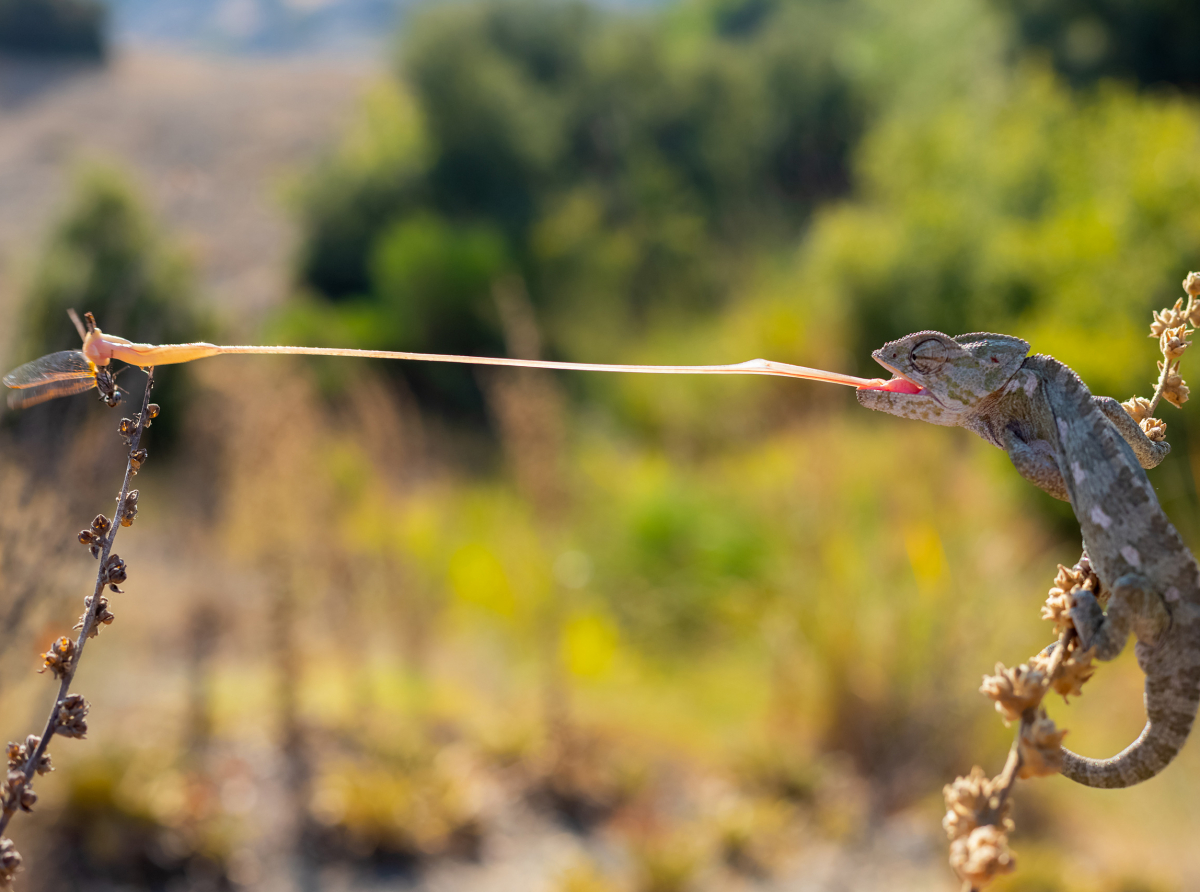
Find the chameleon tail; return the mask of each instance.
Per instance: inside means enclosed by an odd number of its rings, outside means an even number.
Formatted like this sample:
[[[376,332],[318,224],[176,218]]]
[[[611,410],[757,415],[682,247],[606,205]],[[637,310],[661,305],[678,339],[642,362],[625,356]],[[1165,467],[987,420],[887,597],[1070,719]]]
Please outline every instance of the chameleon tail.
[[[1062,775],[1086,786],[1102,788],[1124,788],[1154,777],[1173,759],[1185,743],[1192,726],[1200,699],[1200,665],[1188,665],[1169,675],[1147,675],[1145,686],[1145,699],[1148,721],[1140,735],[1130,746],[1114,757],[1102,760],[1087,758],[1063,749]]]

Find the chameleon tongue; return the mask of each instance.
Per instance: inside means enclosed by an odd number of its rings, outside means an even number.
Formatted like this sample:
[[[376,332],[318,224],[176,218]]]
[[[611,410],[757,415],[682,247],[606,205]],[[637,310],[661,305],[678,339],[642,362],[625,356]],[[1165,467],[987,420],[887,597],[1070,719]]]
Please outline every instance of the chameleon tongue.
[[[877,379],[859,386],[857,389],[864,390],[876,390],[912,394],[918,393],[923,389],[907,379],[898,376],[885,382],[881,379]]]
[[[866,379],[841,373],[766,360],[755,360],[741,364],[740,368],[750,371],[759,370],[759,373],[779,375],[861,388],[883,383],[881,379]]]

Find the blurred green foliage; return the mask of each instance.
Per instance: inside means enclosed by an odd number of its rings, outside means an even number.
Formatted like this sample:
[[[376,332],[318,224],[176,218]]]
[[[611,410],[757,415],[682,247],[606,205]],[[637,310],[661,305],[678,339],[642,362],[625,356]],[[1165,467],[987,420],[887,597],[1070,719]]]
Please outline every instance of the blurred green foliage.
[[[863,105],[833,56],[831,35],[842,26],[842,3],[699,7],[666,18],[618,15],[577,3],[531,1],[429,8],[407,30],[399,59],[403,83],[373,95],[363,123],[304,189],[299,208],[304,233],[297,278],[323,302],[307,304],[290,330],[326,328],[331,316],[357,320],[346,332],[358,343],[445,352],[504,351],[491,288],[499,275],[519,276],[537,314],[546,348],[553,354],[581,358],[619,351],[623,341],[668,315],[695,315],[723,305],[731,295],[730,272],[743,258],[790,241],[818,199],[845,191],[848,152],[863,122]],[[442,261],[413,253],[439,251]]]
[[[1194,103],[1182,99],[1142,97],[1117,85],[1076,97],[1043,68],[1021,66],[989,93],[943,104],[917,122],[907,118],[881,122],[864,142],[859,155],[858,199],[821,213],[805,246],[804,271],[813,274],[813,288],[851,314],[859,363],[880,342],[924,327],[948,331],[999,330],[1021,335],[1076,368],[1099,393],[1138,388],[1153,371],[1154,346],[1146,337],[1150,310],[1174,302],[1180,276],[1195,264],[1200,237],[1200,171],[1193,162],[1200,145],[1200,116]]]
[[[312,296],[296,305],[282,330],[309,338],[333,332],[363,346],[492,353],[507,349],[492,293],[501,277],[521,277],[550,353],[580,360],[650,354],[662,362],[685,330],[711,342],[758,299],[750,282],[765,269],[789,262],[790,295],[780,302],[807,329],[782,342],[751,330],[718,355],[689,353],[690,361],[742,359],[761,351],[807,363],[848,349],[862,372],[875,345],[918,328],[1013,330],[1076,366],[1099,390],[1132,388],[1141,378],[1137,332],[1150,309],[1163,303],[1190,262],[1198,237],[1195,109],[1187,99],[1142,96],[1117,85],[1077,94],[1037,63],[1013,62],[1003,48],[1021,48],[1021,16],[1006,19],[985,3],[932,4],[927,18],[915,20],[876,2],[744,2],[687,2],[655,16],[629,16],[564,3],[502,2],[430,9],[407,31],[400,55],[402,80],[376,90],[357,129],[308,183],[299,202],[304,233],[297,276]],[[417,390],[451,406],[471,391],[469,371],[418,369],[405,373],[441,386]],[[854,190],[846,203],[826,201],[847,192],[852,164]]]
[[[92,312],[102,330],[142,343],[180,343],[211,339],[213,327],[197,303],[192,265],[184,253],[164,238],[131,181],[113,168],[93,166],[78,170],[68,202],[49,233],[28,288],[20,319],[19,351],[25,360],[56,351],[78,349],[81,341],[66,311]],[[180,398],[186,372],[160,380],[155,400],[169,407]],[[120,375],[118,385],[140,394],[139,372]],[[176,423],[166,411],[162,430],[168,434]]]
[[[165,242],[131,182],[111,168],[89,167],[78,172],[67,208],[63,210],[46,243],[29,290],[23,318],[25,336],[21,348],[33,356],[79,347],[78,336],[67,318],[67,309],[93,313],[102,329],[136,341],[151,343],[177,343],[202,339],[196,327],[199,322],[190,264],[179,250]]]

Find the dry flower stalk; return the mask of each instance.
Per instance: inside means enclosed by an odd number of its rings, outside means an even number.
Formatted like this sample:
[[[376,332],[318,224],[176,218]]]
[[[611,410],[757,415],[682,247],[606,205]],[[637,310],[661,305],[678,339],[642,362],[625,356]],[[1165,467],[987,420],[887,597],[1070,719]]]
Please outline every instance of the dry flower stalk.
[[[1153,397],[1148,400],[1135,396],[1121,405],[1139,424],[1150,439],[1160,441],[1165,437],[1166,425],[1162,420],[1152,416],[1162,398],[1179,409],[1189,399],[1190,391],[1179,372],[1181,356],[1192,344],[1191,338],[1200,319],[1200,272],[1190,272],[1182,284],[1186,294],[1186,305],[1183,298],[1178,299],[1172,307],[1154,311],[1149,336],[1158,339],[1163,360],[1158,363],[1159,374]]]
[[[1098,580],[1085,557],[1073,568],[1060,566],[1042,612],[1043,618],[1053,623],[1058,636],[1057,644],[1013,669],[997,663],[995,675],[984,676],[980,691],[990,698],[1006,723],[1019,723],[1004,771],[989,780],[981,767],[975,766],[970,774],[943,788],[948,811],[942,822],[950,842],[950,865],[964,883],[964,890],[977,890],[1016,867],[1016,859],[1008,845],[1008,835],[1014,828],[1011,813],[1011,793],[1017,779],[1052,775],[1061,769],[1061,742],[1066,732],[1057,728],[1040,704],[1048,691],[1054,690],[1066,696],[1079,694],[1083,683],[1092,675],[1091,651],[1082,651],[1069,612],[1077,590],[1099,590]]]
[[[994,675],[984,677],[980,691],[993,700],[1005,723],[1019,722],[1005,768],[997,777],[988,779],[980,766],[943,788],[947,812],[942,824],[950,841],[950,864],[964,884],[964,892],[976,892],[997,877],[1015,870],[1016,860],[1008,845],[1008,835],[1015,827],[1010,815],[1011,792],[1016,780],[1058,774],[1062,764],[1061,742],[1067,731],[1059,730],[1040,705],[1047,691],[1054,690],[1065,698],[1081,695],[1083,684],[1094,674],[1093,650],[1083,650],[1070,615],[1078,591],[1086,589],[1104,601],[1100,583],[1085,554],[1073,569],[1061,565],[1042,609],[1042,618],[1053,624],[1058,643],[1013,669],[998,663]],[[1149,336],[1157,338],[1163,358],[1158,364],[1159,374],[1152,399],[1134,396],[1121,405],[1152,441],[1162,441],[1166,434],[1166,423],[1153,415],[1161,399],[1181,408],[1191,394],[1179,371],[1181,357],[1192,344],[1191,338],[1200,320],[1200,272],[1190,272],[1182,284],[1187,296],[1154,313]]]
[[[85,598],[85,611],[75,628],[80,630],[77,641],[65,636],[58,638],[43,656],[43,672],[49,669],[59,681],[58,692],[41,735],[29,735],[23,743],[9,743],[7,772],[0,790],[0,835],[4,832],[16,811],[31,811],[38,798],[31,786],[33,778],[53,770],[47,749],[52,736],[82,738],[86,736],[88,705],[83,695],[69,693],[86,642],[97,634],[99,627],[114,621],[103,592],[106,586],[113,592],[120,592],[118,585],[126,580],[127,572],[125,562],[111,550],[120,527],[131,525],[137,513],[137,491],[129,489],[132,479],[149,455],[140,444],[144,430],[158,414],[158,407],[149,402],[155,370],[147,370],[146,388],[140,413],[132,419],[123,419],[118,429],[130,451],[123,483],[117,499],[116,523],[99,514],[77,539],[89,548],[99,564],[93,593]],[[21,857],[10,839],[0,836],[0,888],[8,888],[21,865]]]

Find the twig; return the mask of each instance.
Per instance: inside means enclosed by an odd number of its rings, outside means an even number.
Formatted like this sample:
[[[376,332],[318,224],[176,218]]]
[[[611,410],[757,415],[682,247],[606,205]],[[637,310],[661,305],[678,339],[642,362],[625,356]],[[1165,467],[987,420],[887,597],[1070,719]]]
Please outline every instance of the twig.
[[[1155,388],[1155,391],[1150,401],[1148,411],[1151,416],[1154,413],[1166,387],[1169,375],[1172,369],[1172,364],[1168,361],[1165,362],[1161,371],[1160,376]]]
[[[141,411],[137,417],[136,425],[129,438],[129,456],[116,514],[102,543],[99,556],[99,567],[93,593],[83,617],[79,636],[62,671],[58,693],[36,748],[27,755],[23,769],[15,769],[9,772],[0,823],[1,835],[21,804],[22,795],[31,782],[48,747],[50,739],[58,729],[60,715],[84,648],[95,623],[105,587],[110,584],[109,561],[116,535],[130,502],[130,483],[141,463],[137,457],[143,432],[149,421],[149,401],[154,379],[154,368],[148,371]]]

